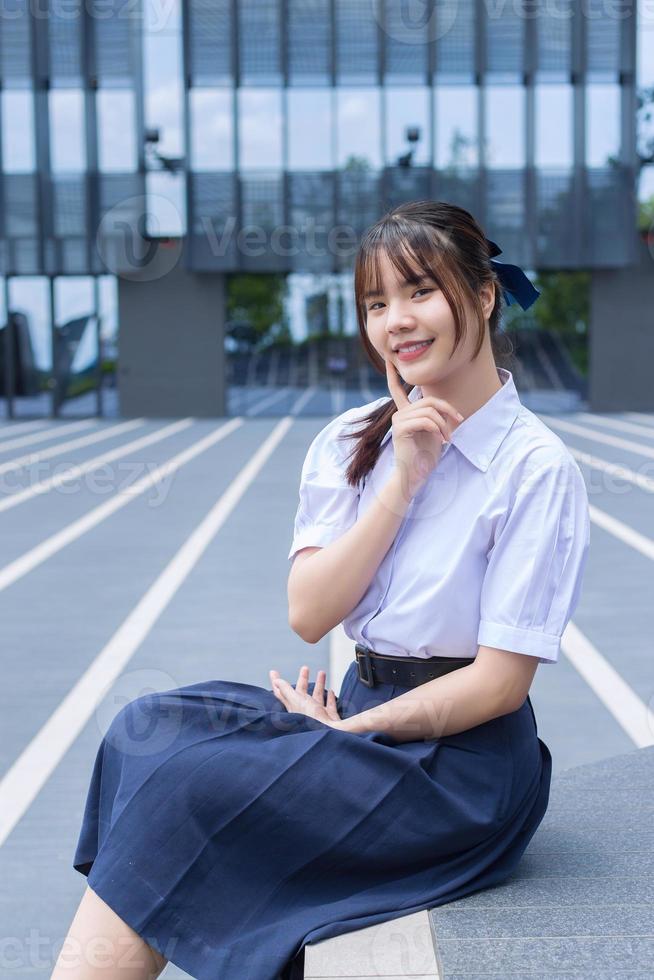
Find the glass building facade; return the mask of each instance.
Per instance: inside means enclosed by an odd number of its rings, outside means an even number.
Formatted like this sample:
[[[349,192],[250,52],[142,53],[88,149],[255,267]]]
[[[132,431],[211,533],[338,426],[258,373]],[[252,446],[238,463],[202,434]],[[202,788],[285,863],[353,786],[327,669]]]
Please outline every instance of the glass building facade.
[[[127,223],[154,237],[172,236],[184,239],[183,266],[194,272],[342,273],[350,269],[360,233],[388,207],[413,198],[445,199],[469,208],[503,250],[503,259],[537,270],[627,266],[634,260],[636,154],[635,103],[636,17],[619,5],[564,0],[502,4],[470,0],[191,0],[149,4],[143,0],[84,0],[69,2],[15,0],[4,4],[0,25],[0,269],[4,315],[21,299],[44,329],[41,359],[57,357],[49,336],[61,319],[57,311],[67,294],[78,316],[97,317],[87,349],[100,342],[100,325],[115,315],[116,279],[111,257],[111,238]]]

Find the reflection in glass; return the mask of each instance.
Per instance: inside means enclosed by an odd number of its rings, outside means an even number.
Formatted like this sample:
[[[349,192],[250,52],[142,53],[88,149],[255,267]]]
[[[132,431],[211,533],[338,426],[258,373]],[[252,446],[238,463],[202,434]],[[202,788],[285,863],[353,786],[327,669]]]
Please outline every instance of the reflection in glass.
[[[1,91],[2,119],[2,136],[3,170],[8,173],[31,173],[35,171],[36,165],[34,135],[34,108],[33,93],[31,89],[19,90],[5,89]]]
[[[435,108],[435,165],[437,169],[451,168],[458,169],[478,166],[479,147],[478,130],[478,89],[474,86],[464,85],[462,86],[439,86],[434,90]]]
[[[303,170],[333,170],[332,145],[332,91],[325,89],[309,89],[289,88],[287,92],[288,132],[288,169],[296,171]]]
[[[380,125],[380,91],[378,87],[370,88],[361,87],[357,88],[340,88],[336,90],[337,102],[337,167],[368,166],[377,169],[381,166]]]
[[[48,386],[52,365],[50,325],[50,304],[49,283],[46,277],[19,276],[8,279],[9,314],[13,322],[15,344],[18,351],[16,372],[14,380],[14,409],[16,416],[47,415],[50,409],[50,396]]]
[[[57,407],[68,399],[77,397],[97,387],[97,362],[98,358],[97,325],[93,279],[89,276],[64,276],[54,278],[54,356],[55,400]]]
[[[55,173],[79,173],[84,171],[86,166],[84,110],[84,99],[82,90],[72,89],[54,89],[49,92],[50,146],[51,170]]]
[[[510,85],[490,85],[485,88],[486,133],[485,162],[488,168],[517,168],[524,167],[526,162],[525,129],[525,87]]]
[[[239,120],[239,165],[244,169],[281,169],[283,160],[282,149],[282,93],[280,88],[240,88],[237,93]]]
[[[165,171],[149,171],[146,175],[147,213],[146,221],[147,233],[153,237],[172,236],[180,236],[186,234],[185,177],[183,172],[172,174]]]
[[[167,0],[165,7],[165,21],[162,29],[160,4],[144,4],[145,21],[143,33],[143,70],[145,127],[158,129],[160,138],[156,146],[157,151],[164,156],[179,157],[184,155],[182,89],[182,45],[180,0]]]
[[[137,159],[134,94],[127,90],[99,89],[97,93],[97,117],[99,170],[106,172],[130,172],[137,170]]]
[[[549,84],[536,86],[535,91],[535,166],[540,167],[571,167],[573,163],[573,91],[570,85]]]
[[[210,171],[210,172],[234,170],[233,121],[233,93],[231,89],[200,89],[196,88],[189,91],[191,157],[190,167],[194,172]]]
[[[425,86],[405,87],[387,87],[383,89],[386,149],[386,164],[397,165],[398,159],[413,150],[410,160],[411,165],[428,165],[430,161],[430,152],[429,90]],[[417,142],[408,142],[407,137],[407,128],[419,129],[420,137]]]
[[[620,86],[616,84],[589,84],[586,88],[586,162],[588,167],[608,167],[610,157],[618,158],[620,153]]]

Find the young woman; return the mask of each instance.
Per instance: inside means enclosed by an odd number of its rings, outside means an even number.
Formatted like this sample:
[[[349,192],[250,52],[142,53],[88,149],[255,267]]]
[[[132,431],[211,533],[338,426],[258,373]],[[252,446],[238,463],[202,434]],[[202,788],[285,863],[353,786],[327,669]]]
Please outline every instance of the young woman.
[[[105,977],[108,955],[123,980],[156,977],[168,960],[205,980],[273,980],[293,974],[306,944],[445,903],[501,881],[514,869],[547,810],[552,757],[538,733],[528,692],[538,664],[556,663],[561,635],[578,601],[589,542],[588,502],[582,474],[561,440],[520,402],[510,371],[495,365],[500,352],[499,327],[504,300],[529,307],[538,294],[520,268],[493,261],[499,251],[468,212],[448,203],[421,201],[396,207],[366,232],[355,263],[355,293],[362,342],[375,366],[386,374],[390,395],[343,413],[324,427],[310,444],[302,470],[288,584],[289,622],[298,634],[313,644],[342,622],[356,650],[337,696],[326,688],[325,670],[312,682],[304,666],[294,686],[270,669],[272,690],[219,679],[141,697],[121,709],[101,742],[73,864],[89,881],[69,934],[75,955],[55,967],[56,980]],[[88,952],[97,936],[106,939],[97,971]]]

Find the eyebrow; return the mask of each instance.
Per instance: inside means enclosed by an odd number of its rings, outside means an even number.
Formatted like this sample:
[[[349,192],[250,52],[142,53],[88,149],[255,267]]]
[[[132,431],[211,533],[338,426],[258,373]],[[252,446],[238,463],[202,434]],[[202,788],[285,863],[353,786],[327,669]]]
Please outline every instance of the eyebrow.
[[[425,274],[405,279],[401,282],[401,288],[405,288],[410,285],[417,286],[433,278]],[[371,291],[367,291],[363,297],[364,301],[383,295],[383,292]]]

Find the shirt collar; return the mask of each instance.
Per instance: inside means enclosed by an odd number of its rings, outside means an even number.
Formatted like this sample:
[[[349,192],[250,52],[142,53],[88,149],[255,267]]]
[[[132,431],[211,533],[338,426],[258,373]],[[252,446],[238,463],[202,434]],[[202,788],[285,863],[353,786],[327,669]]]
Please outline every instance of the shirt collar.
[[[460,423],[454,430],[450,441],[445,441],[443,453],[447,451],[450,443],[481,471],[486,472],[499,447],[515,420],[521,407],[521,403],[516,389],[512,373],[505,368],[496,368],[503,386],[497,391],[478,409]],[[418,386],[414,386],[407,397],[411,403],[422,398],[422,389]],[[380,450],[391,437],[392,431],[390,428],[382,440]]]

